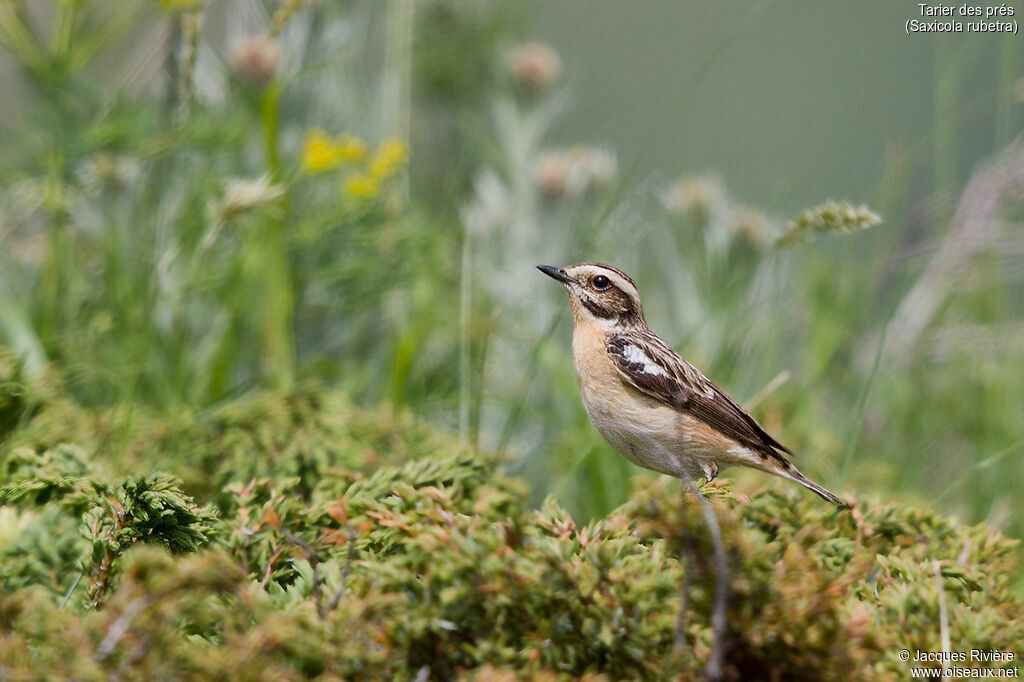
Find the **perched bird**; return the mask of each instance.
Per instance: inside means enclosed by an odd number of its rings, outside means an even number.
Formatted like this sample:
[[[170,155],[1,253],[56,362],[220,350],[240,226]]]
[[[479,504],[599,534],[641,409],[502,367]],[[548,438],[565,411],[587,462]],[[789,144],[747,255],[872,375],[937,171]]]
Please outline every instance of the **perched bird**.
[[[593,425],[618,452],[635,464],[685,480],[715,479],[721,466],[744,465],[800,483],[837,506],[848,507],[847,502],[805,477],[785,456],[792,454],[727,394],[665,344],[646,325],[637,286],[627,274],[609,265],[587,263],[563,268],[541,265],[537,269],[563,284],[567,291],[574,321],[573,352],[575,368],[585,408]]]

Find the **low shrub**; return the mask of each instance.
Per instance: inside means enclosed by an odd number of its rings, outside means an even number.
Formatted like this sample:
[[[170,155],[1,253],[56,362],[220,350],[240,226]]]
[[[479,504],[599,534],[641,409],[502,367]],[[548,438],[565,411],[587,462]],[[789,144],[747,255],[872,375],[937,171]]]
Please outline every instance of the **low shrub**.
[[[696,505],[682,498],[677,481],[637,477],[631,501],[601,520],[580,526],[551,498],[539,510],[526,507],[524,486],[500,473],[500,463],[389,409],[355,409],[339,393],[310,387],[231,403],[209,414],[181,414],[169,419],[122,409],[92,414],[60,398],[43,398],[0,446],[0,585],[0,670],[5,678],[250,679],[490,679],[582,677],[700,679],[711,649],[710,617],[717,575],[708,561],[712,547]],[[730,562],[726,679],[849,680],[903,679],[909,674],[899,650],[941,651],[941,622],[955,647],[1010,651],[1024,639],[1021,600],[1008,588],[1015,569],[1015,543],[982,526],[967,527],[930,512],[860,500],[852,512],[838,511],[797,490],[742,498],[719,483],[703,487],[719,518]]]

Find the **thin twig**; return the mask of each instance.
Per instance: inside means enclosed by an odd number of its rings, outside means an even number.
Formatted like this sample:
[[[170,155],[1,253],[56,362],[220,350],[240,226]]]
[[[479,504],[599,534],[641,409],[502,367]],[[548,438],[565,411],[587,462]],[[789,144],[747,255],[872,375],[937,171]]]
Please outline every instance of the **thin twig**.
[[[682,532],[681,559],[684,568],[681,584],[681,603],[676,625],[674,647],[677,655],[681,652],[686,643],[686,620],[689,607],[689,592],[691,580],[691,572],[694,567],[693,562],[693,556],[690,545],[692,539],[688,529],[686,505],[680,504],[680,519]]]
[[[706,679],[712,682],[722,679],[727,619],[726,621],[729,586],[728,561],[720,528],[715,513],[706,497],[696,485],[689,473],[684,470],[682,477],[683,484],[691,489],[696,495],[701,507],[713,543],[716,574],[715,599],[711,617],[712,647],[705,673]]]
[[[283,547],[278,547],[273,553],[268,561],[264,575],[259,584],[260,589],[263,590],[269,581],[272,573],[274,563],[283,551]]]
[[[285,538],[305,551],[308,560],[319,562],[321,561],[320,557],[310,544],[300,537],[288,531],[283,531],[282,533]]]
[[[326,614],[323,608],[322,603],[321,589],[322,581],[318,569],[319,561],[314,562],[311,558],[310,563],[313,575],[312,580],[311,597],[314,603],[317,614],[320,620],[325,620]]]
[[[95,652],[95,659],[100,662],[104,660],[111,654],[125,634],[133,618],[156,601],[156,595],[145,595],[135,599],[128,604],[122,613],[110,626],[104,639]]]
[[[350,573],[352,563],[355,550],[354,545],[357,533],[353,530],[349,532],[348,550],[345,564],[338,589],[334,593],[326,606],[325,612],[329,612],[335,608],[344,594],[348,577]]]
[[[131,524],[132,518],[116,500],[105,505],[107,513],[112,509],[116,522],[108,534],[104,549],[104,555],[99,565],[93,568],[88,591],[89,600],[92,607],[97,607],[105,595],[111,584],[113,565],[122,552],[123,548],[119,551],[112,548],[119,545],[115,542],[116,535]]]
[[[304,551],[307,560],[310,564],[312,572],[312,579],[311,596],[319,618],[323,620],[326,615],[322,602],[321,588],[322,582],[318,566],[323,561],[310,544],[298,536],[288,531],[283,531],[283,536],[289,541],[298,546]]]
[[[144,635],[132,650],[129,656],[126,656],[118,668],[118,672],[121,673],[131,668],[145,657],[151,648],[153,643],[153,637],[149,635]]]
[[[943,655],[942,662],[943,677],[945,677],[949,665],[951,644],[950,638],[946,599],[940,564],[938,560],[933,560],[934,571],[935,570],[938,593],[940,624],[940,638]]]

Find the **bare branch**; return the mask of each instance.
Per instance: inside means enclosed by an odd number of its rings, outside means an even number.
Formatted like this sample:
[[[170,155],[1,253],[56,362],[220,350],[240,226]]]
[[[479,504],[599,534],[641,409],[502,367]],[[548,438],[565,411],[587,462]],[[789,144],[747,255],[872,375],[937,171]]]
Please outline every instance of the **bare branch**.
[[[158,598],[154,595],[145,595],[135,599],[127,605],[122,613],[110,626],[104,639],[95,652],[95,659],[100,662],[106,659],[114,650],[127,631],[132,619],[145,609],[153,604]]]
[[[951,644],[945,591],[940,564],[938,560],[934,560],[933,564],[935,572],[938,594],[940,622],[940,638],[943,655],[942,667],[944,677],[949,666]]]
[[[690,475],[684,470],[681,478],[685,492],[687,487],[695,493],[707,525],[714,549],[714,559],[716,578],[715,598],[711,618],[712,640],[712,649],[705,671],[706,679],[712,682],[723,679],[723,664],[726,645],[727,614],[729,585],[729,574],[728,561],[720,527],[713,509],[702,491],[698,488]],[[686,641],[682,628],[685,624],[684,616],[681,612],[677,626],[676,643],[679,647]],[[684,580],[683,608],[688,608],[688,580]],[[692,567],[688,565],[686,569],[687,574]],[[684,547],[687,539],[683,537]]]
[[[674,645],[675,652],[677,656],[686,644],[686,620],[689,607],[689,592],[691,580],[691,570],[693,566],[693,557],[689,546],[692,539],[688,530],[685,505],[680,505],[680,517],[682,537],[681,558],[684,568],[681,584],[681,603],[676,625]]]

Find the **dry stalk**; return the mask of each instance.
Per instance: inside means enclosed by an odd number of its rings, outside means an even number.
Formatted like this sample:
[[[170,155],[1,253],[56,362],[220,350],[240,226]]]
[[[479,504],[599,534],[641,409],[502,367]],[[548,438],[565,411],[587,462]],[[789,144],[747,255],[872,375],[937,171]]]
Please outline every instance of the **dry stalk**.
[[[1024,184],[1024,139],[1018,138],[1004,152],[975,171],[959,201],[952,220],[952,228],[944,239],[939,249],[915,284],[899,304],[890,326],[891,330],[885,350],[885,359],[901,364],[906,363],[913,355],[913,351],[922,334],[934,317],[957,280],[955,276],[1001,224],[999,218],[1001,199],[1011,190]]]
[[[684,496],[681,503],[685,505],[685,491],[688,487],[696,496],[701,508],[714,548],[715,595],[711,618],[712,646],[705,672],[706,679],[712,682],[722,679],[724,672],[723,666],[726,644],[727,616],[729,585],[729,574],[728,561],[720,526],[714,511],[706,497],[696,485],[691,476],[684,471],[682,478]],[[693,567],[692,556],[685,556],[688,538],[687,526],[685,524],[683,532],[684,561],[688,564],[683,568],[687,574]],[[685,634],[681,629],[685,624],[685,614],[681,613],[677,624],[676,645],[681,647],[685,640]],[[683,610],[688,607],[688,593],[689,581],[684,578]]]

